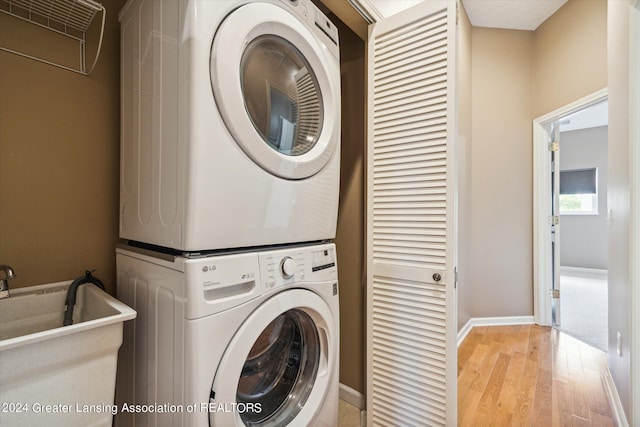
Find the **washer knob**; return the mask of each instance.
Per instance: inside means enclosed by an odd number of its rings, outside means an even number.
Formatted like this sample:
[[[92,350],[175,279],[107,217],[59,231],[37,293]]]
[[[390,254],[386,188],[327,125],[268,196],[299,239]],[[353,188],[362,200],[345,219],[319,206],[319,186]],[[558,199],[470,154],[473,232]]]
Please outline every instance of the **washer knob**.
[[[292,258],[287,256],[283,258],[280,264],[280,268],[282,276],[286,279],[292,278],[294,276],[296,269],[297,266],[295,262]]]

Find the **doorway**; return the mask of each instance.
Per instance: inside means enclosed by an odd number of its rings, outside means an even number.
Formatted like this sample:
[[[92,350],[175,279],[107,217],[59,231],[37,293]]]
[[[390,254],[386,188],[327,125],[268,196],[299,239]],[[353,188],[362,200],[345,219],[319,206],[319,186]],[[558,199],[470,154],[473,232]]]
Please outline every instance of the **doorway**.
[[[550,224],[553,274],[552,319],[553,326],[604,352],[607,352],[608,318],[608,294],[607,279],[608,257],[608,213],[607,206],[608,164],[608,101],[603,101],[554,121],[551,126],[553,138],[550,153],[552,165],[551,175],[551,192],[552,220]]]
[[[587,305],[578,301],[586,294],[578,288],[568,278],[563,281],[568,284],[566,291],[570,293],[564,295],[567,302],[563,302],[561,276],[587,272],[586,270],[566,269],[576,263],[580,269],[585,265],[597,265],[601,268],[591,270],[604,270],[605,264],[587,261],[585,254],[593,257],[594,253],[590,253],[588,249],[593,243],[579,243],[569,240],[563,256],[563,228],[562,223],[572,223],[568,218],[586,215],[575,224],[567,226],[568,237],[580,230],[577,234],[596,239],[600,242],[597,253],[603,254],[606,261],[606,240],[606,228],[604,238],[595,236],[590,232],[585,220],[595,218],[594,211],[603,214],[606,222],[606,197],[596,200],[593,196],[573,194],[569,193],[591,193],[583,188],[576,187],[582,179],[594,181],[597,188],[597,167],[577,165],[586,163],[571,163],[562,165],[562,134],[567,140],[566,148],[580,143],[590,131],[578,129],[586,111],[592,110],[597,105],[607,101],[608,89],[604,89],[534,120],[534,306],[535,323],[542,325],[563,327],[563,310],[571,302],[578,306]],[[564,201],[561,205],[560,196],[562,189],[560,183],[563,174],[566,182],[576,181],[576,184],[564,184]],[[583,213],[561,214],[572,206]],[[565,172],[573,171],[574,178],[570,178],[571,173],[560,174],[563,167]],[[578,153],[585,152],[584,147],[578,147]],[[606,349],[606,323],[604,344]],[[582,256],[582,262],[575,261]],[[563,257],[566,265],[562,268]],[[589,214],[594,218],[586,218]],[[604,169],[600,166],[601,174]],[[602,255],[598,257],[602,261]]]

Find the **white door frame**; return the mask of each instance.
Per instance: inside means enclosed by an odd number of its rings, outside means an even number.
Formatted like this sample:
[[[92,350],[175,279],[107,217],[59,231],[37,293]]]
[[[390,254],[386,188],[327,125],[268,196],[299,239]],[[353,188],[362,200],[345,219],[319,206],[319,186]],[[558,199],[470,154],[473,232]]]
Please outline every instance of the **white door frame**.
[[[592,94],[535,119],[533,123],[533,230],[534,245],[533,250],[534,294],[534,320],[536,324],[550,326],[552,322],[551,309],[552,299],[550,295],[552,274],[551,241],[551,235],[549,227],[549,218],[551,210],[551,163],[548,147],[550,137],[546,127],[561,118],[607,99],[609,90],[605,88]]]
[[[631,275],[630,310],[631,315],[630,326],[631,396],[631,421],[635,424],[640,423],[640,326],[640,273],[640,266],[635,265],[635,261],[640,258],[640,125],[636,119],[640,114],[640,82],[632,77],[640,74],[640,0],[631,0],[629,18],[629,77],[630,103],[629,124],[630,140],[629,145],[630,153],[630,184],[631,200],[630,229],[631,233],[630,262]]]

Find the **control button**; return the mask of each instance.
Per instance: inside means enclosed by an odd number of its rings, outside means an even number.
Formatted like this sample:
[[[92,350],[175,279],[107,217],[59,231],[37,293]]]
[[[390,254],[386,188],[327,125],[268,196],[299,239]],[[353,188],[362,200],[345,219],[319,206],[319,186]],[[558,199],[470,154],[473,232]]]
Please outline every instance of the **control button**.
[[[300,279],[304,279],[305,277],[305,273],[303,272],[301,272],[299,276],[300,276]]]
[[[296,263],[292,258],[287,256],[283,258],[280,264],[280,268],[282,276],[286,279],[290,279],[295,274],[296,266],[297,268]]]
[[[274,286],[276,282],[274,278],[270,278],[267,283],[269,287],[273,287]]]

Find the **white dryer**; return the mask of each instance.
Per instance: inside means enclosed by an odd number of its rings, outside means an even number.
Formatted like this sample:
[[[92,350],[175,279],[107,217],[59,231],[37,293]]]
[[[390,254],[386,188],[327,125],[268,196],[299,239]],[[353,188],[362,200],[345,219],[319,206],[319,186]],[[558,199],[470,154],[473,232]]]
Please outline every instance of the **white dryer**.
[[[137,318],[125,325],[123,343],[120,354],[116,397],[120,410],[116,417],[116,426],[223,426],[312,426],[337,427],[339,372],[339,303],[335,246],[331,244],[295,246],[274,250],[193,258],[156,253],[132,247],[117,248],[118,298],[137,310]]]
[[[340,145],[340,73],[337,29],[310,0],[129,0],[120,13],[121,31],[121,145],[120,234],[122,238],[187,251],[234,248],[327,240],[335,237],[338,201]]]

